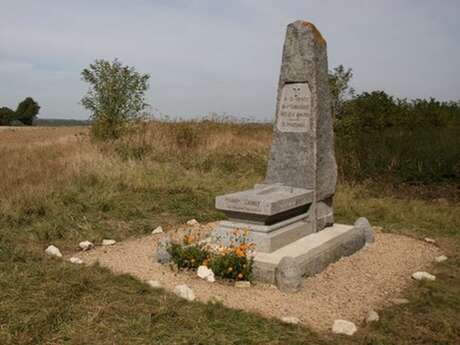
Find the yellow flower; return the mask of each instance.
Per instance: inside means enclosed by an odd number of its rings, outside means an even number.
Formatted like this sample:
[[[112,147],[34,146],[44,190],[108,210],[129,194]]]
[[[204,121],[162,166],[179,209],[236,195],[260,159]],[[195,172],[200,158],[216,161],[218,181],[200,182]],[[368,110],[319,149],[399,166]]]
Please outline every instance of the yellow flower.
[[[233,270],[232,266],[231,268],[230,266],[228,269],[228,272],[232,272]]]
[[[243,278],[243,274],[241,273],[239,273],[238,276],[239,279],[242,279]]]

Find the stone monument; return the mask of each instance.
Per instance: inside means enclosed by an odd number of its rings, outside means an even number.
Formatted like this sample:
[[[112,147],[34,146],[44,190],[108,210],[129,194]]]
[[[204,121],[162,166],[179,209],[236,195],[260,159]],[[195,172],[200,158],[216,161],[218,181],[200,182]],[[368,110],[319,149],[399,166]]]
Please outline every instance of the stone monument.
[[[276,270],[283,257],[291,257],[290,262],[296,263],[303,275],[315,274],[340,257],[351,254],[366,244],[363,227],[334,224],[333,201],[336,186],[337,172],[334,149],[334,139],[328,79],[327,43],[313,24],[303,21],[297,21],[288,25],[284,44],[277,98],[276,118],[274,126],[273,137],[266,177],[263,183],[257,185],[252,189],[216,197],[216,208],[227,214],[228,220],[221,222],[213,235],[213,240],[218,243],[229,244],[236,228],[248,230],[249,241],[255,243],[256,247],[254,274],[256,279],[276,284]]]

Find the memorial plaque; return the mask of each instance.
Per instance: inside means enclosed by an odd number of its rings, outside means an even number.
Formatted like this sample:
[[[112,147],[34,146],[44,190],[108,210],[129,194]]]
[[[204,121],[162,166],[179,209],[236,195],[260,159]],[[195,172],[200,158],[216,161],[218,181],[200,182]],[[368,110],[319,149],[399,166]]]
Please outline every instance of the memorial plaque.
[[[311,129],[311,92],[307,83],[291,83],[284,85],[282,90],[279,109],[278,108],[277,125],[278,130],[282,132],[309,132]]]

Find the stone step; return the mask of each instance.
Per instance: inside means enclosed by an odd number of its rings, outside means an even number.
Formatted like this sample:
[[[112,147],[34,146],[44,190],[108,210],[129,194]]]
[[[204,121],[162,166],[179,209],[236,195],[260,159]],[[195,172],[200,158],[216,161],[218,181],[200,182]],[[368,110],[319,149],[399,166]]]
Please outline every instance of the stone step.
[[[312,225],[307,215],[302,215],[284,222],[269,226],[254,224],[225,221],[220,222],[218,228],[214,231],[213,238],[213,242],[225,245],[230,245],[236,229],[249,230],[247,240],[251,243],[255,243],[257,252],[273,252],[314,232]]]
[[[326,268],[329,264],[334,262],[344,256],[349,256],[361,248],[365,245],[365,239],[363,230],[349,225],[336,224],[323,230],[303,237],[270,253],[257,252],[255,258],[253,275],[256,280],[266,282],[271,284],[275,284],[275,271],[282,258],[287,256],[293,257],[305,276],[310,276],[320,272]]]

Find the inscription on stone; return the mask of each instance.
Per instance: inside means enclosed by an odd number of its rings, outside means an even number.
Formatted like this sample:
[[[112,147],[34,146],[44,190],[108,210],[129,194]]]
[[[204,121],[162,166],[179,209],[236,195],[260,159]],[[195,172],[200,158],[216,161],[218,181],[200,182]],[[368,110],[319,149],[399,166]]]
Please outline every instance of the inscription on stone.
[[[261,201],[245,200],[241,200],[237,198],[230,198],[228,197],[224,199],[229,209],[231,209],[235,211],[256,212],[261,212],[262,210],[261,205]]]
[[[293,83],[284,85],[282,90],[280,104],[277,119],[277,127],[280,132],[309,132],[311,129],[311,92],[307,83]]]

